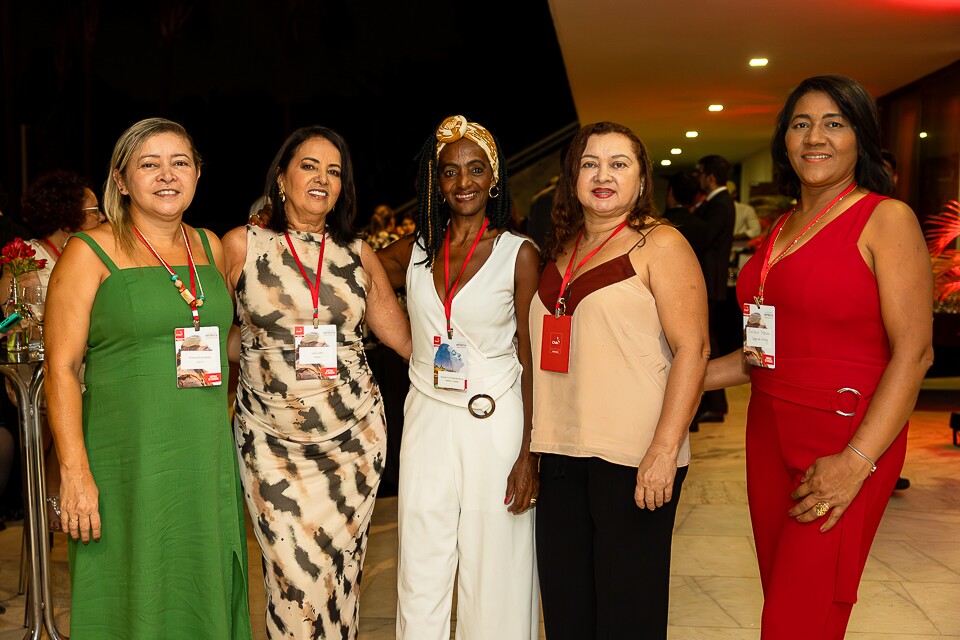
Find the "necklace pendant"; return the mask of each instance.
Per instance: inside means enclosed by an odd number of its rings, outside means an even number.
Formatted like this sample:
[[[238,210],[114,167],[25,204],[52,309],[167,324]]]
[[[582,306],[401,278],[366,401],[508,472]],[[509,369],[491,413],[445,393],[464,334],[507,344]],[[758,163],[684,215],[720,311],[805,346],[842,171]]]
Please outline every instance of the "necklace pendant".
[[[184,300],[187,304],[193,306],[196,299],[190,291],[185,288],[179,290],[180,295]]]

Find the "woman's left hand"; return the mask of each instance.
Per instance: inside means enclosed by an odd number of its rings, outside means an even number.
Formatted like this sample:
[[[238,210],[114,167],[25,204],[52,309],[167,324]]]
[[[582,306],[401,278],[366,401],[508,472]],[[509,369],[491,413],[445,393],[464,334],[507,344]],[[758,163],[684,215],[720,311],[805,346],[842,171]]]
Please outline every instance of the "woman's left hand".
[[[869,468],[849,459],[845,451],[837,454],[817,459],[805,472],[797,489],[791,495],[791,499],[800,501],[789,511],[789,515],[802,523],[812,522],[824,516],[823,509],[828,509],[827,519],[820,528],[821,533],[832,529],[847,508],[857,495],[863,483],[869,474]]]
[[[539,456],[526,452],[521,452],[508,477],[504,504],[510,505],[507,510],[515,515],[519,515],[536,505],[535,501],[539,491],[539,472],[538,468]]]
[[[664,449],[660,449],[655,445],[651,445],[640,464],[637,473],[637,483],[635,491],[635,502],[640,509],[648,509],[652,511],[671,501],[672,497],[672,490],[677,468],[677,456]]]

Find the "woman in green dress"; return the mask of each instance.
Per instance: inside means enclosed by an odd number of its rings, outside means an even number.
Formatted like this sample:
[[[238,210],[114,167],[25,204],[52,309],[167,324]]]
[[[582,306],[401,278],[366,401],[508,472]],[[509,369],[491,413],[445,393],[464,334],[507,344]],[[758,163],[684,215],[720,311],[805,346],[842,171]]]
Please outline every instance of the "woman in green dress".
[[[136,123],[121,136],[114,149],[103,201],[109,223],[70,238],[52,275],[48,295],[45,374],[49,416],[61,464],[61,524],[69,534],[72,596],[70,637],[74,640],[180,638],[230,640],[250,639],[245,538],[236,460],[228,420],[226,339],[233,311],[223,278],[223,250],[215,234],[183,225],[182,218],[194,195],[201,164],[189,134],[177,123],[155,118]],[[85,392],[77,375],[82,362],[86,362]]]

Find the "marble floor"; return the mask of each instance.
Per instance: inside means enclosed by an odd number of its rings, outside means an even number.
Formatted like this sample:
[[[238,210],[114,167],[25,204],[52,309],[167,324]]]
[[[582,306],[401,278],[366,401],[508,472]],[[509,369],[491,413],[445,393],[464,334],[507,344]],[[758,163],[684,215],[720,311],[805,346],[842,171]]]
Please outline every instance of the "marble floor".
[[[928,379],[912,419],[905,473],[913,486],[893,496],[872,550],[846,637],[851,640],[927,640],[931,638],[960,638],[960,448],[953,447],[948,422],[951,410],[960,410],[960,378]],[[745,496],[743,430],[748,387],[729,391],[730,412],[725,423],[706,423],[692,437],[693,461],[679,506],[673,554],[670,617],[670,640],[757,640],[762,601]],[[376,507],[361,593],[361,640],[394,639],[396,559],[396,498],[381,498]],[[15,524],[0,533],[0,600],[8,609],[0,617],[0,640],[23,638],[24,597],[17,594],[22,528]],[[64,540],[58,534],[52,551],[56,586],[53,605],[62,631],[69,627],[69,591]],[[264,600],[260,562],[251,561],[250,600],[255,639],[264,639],[263,622]],[[249,557],[257,560],[259,551],[248,522]]]

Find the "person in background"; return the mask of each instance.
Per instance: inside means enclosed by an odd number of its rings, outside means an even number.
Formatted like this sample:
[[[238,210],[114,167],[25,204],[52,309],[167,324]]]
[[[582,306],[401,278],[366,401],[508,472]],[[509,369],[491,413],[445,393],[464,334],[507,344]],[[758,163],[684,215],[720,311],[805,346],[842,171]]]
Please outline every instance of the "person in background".
[[[38,237],[27,242],[37,252],[36,259],[46,259],[44,269],[29,272],[19,277],[20,288],[37,285],[47,288],[51,273],[69,237],[75,232],[91,230],[106,220],[101,210],[91,182],[71,171],[58,171],[41,176],[34,181],[23,196],[21,210],[24,222],[32,228]],[[59,508],[60,470],[44,408],[42,422],[45,486],[46,499],[50,505],[49,528],[59,530]],[[0,292],[9,292],[12,276],[5,269],[0,281]]]
[[[273,209],[266,228],[248,224],[224,235],[228,287],[234,296],[239,330],[232,337],[231,355],[241,366],[234,411],[234,432],[247,507],[262,554],[266,597],[265,623],[267,638],[354,638],[358,637],[360,582],[371,516],[383,468],[386,438],[382,398],[367,362],[361,338],[364,318],[381,341],[404,357],[410,357],[409,327],[375,253],[352,229],[357,210],[354,171],[346,141],[333,130],[320,126],[308,126],[295,131],[283,142],[267,173],[265,190]]]
[[[417,215],[417,210],[407,210],[400,215],[396,229],[397,234],[402,237],[411,237],[416,233]]]
[[[396,231],[395,214],[392,208],[387,205],[379,205],[375,209],[372,215],[370,222],[365,231],[365,239],[367,243],[375,251],[387,246],[401,237]]]
[[[748,240],[759,236],[761,232],[761,225],[755,209],[748,204],[744,203],[739,200],[737,187],[735,181],[727,180],[727,189],[733,199],[735,208],[735,221],[733,233],[733,237],[736,245],[736,241]]]
[[[840,75],[807,77],[791,92],[777,119],[771,150],[777,183],[782,194],[798,200],[794,208],[778,220],[768,237],[740,273],[737,290],[745,315],[744,348],[709,362],[705,385],[708,390],[751,382],[746,432],[747,491],[764,599],[761,627],[762,638],[842,640],[870,548],[904,462],[909,419],[925,374],[932,362],[932,277],[928,251],[915,214],[905,203],[887,197],[893,181],[883,164],[876,104],[860,83]]]
[[[546,240],[552,231],[552,225],[551,214],[554,196],[559,176],[554,176],[549,181],[547,185],[532,196],[527,221],[526,232],[534,241],[538,247],[543,247]]]
[[[537,457],[529,452],[532,403],[532,367],[527,315],[539,274],[539,255],[532,242],[509,231],[512,201],[500,145],[484,127],[459,115],[446,118],[424,143],[419,161],[417,233],[378,253],[395,289],[405,285],[414,339],[400,463],[397,639],[402,640],[448,640],[455,578],[457,582],[457,636],[489,640],[538,638],[538,596],[534,552],[534,508],[537,494]]]
[[[690,245],[699,261],[706,247],[706,222],[692,210],[699,188],[698,178],[691,173],[679,172],[669,177],[666,198],[667,209],[662,213],[662,218],[675,226],[680,232]]]
[[[707,289],[709,316],[711,357],[719,356],[722,331],[722,311],[728,292],[729,262],[736,216],[734,203],[726,185],[730,169],[729,161],[718,155],[708,155],[699,160],[697,170],[701,190],[706,198],[696,211],[706,224],[707,232],[706,246],[700,261]],[[705,392],[696,415],[696,422],[722,422],[727,412],[727,402],[725,392],[720,389]]]
[[[661,221],[653,204],[651,158],[640,138],[626,126],[603,121],[583,127],[572,141],[559,181],[553,210],[554,234],[546,249],[547,261],[529,315],[534,371],[534,411],[531,450],[541,453],[536,532],[545,635],[552,640],[603,638],[667,638],[672,537],[678,502],[690,460],[689,427],[696,411],[708,356],[707,300],[702,272],[692,248],[677,229]]]
[[[61,466],[61,525],[70,534],[69,562],[71,578],[70,637],[74,640],[133,640],[163,637],[220,640],[250,640],[246,548],[237,464],[229,429],[226,386],[217,382],[227,368],[226,339],[234,312],[223,278],[223,251],[215,234],[183,224],[183,216],[193,199],[200,174],[200,158],[189,135],[180,124],[157,117],[136,122],[121,135],[113,150],[105,186],[104,207],[109,223],[77,234],[68,241],[51,275],[47,304],[45,376],[48,413]],[[187,337],[198,346],[206,345],[208,356],[192,364],[180,356]],[[85,390],[81,395],[80,366],[86,364]]]

